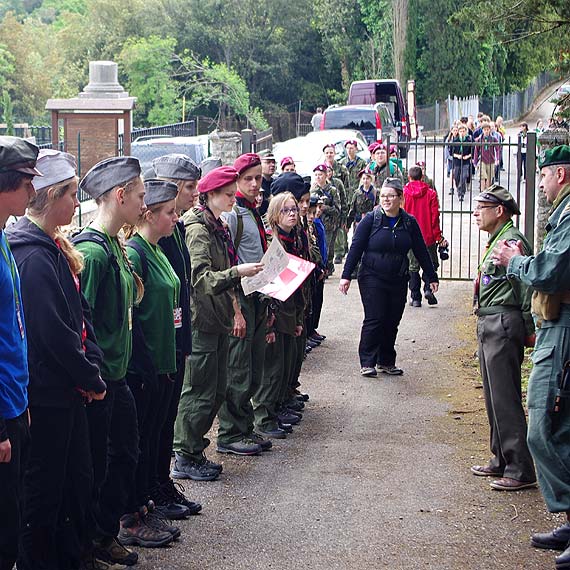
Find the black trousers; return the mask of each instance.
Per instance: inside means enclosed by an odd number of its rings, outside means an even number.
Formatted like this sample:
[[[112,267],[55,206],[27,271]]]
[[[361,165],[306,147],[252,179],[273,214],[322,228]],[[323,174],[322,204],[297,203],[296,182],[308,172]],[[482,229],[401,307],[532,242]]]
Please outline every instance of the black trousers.
[[[18,563],[18,570],[77,570],[88,543],[87,515],[90,508],[93,478],[87,416],[84,404],[78,400],[71,408],[31,407],[31,442],[29,460],[24,479],[22,530]]]
[[[396,352],[394,347],[399,325],[405,306],[407,291],[407,280],[393,285],[387,284],[372,276],[363,276],[358,279],[361,298],[363,304],[365,317],[362,326],[359,348],[360,363],[362,367],[373,367],[377,364],[389,366],[394,365],[396,360]]]
[[[312,299],[312,319],[311,326],[312,330],[307,331],[309,335],[313,333],[318,329],[319,325],[322,308],[323,304],[324,292],[324,279],[317,281],[313,292]]]
[[[94,535],[101,537],[114,537],[118,534],[120,517],[125,514],[128,498],[134,484],[139,451],[137,416],[135,401],[126,381],[122,379],[117,381],[106,380],[107,392],[105,399],[101,401],[95,401],[88,405],[87,409],[93,465],[94,480],[93,493]]]
[[[0,570],[12,570],[18,555],[18,538],[21,522],[21,501],[23,476],[27,458],[30,437],[27,416],[27,412],[15,418],[6,420],[6,424],[11,447],[11,461],[7,463],[0,463]]]
[[[176,375],[172,375],[174,380],[168,405],[165,401],[166,417],[160,433],[156,466],[156,473],[154,478],[151,482],[151,486],[166,483],[170,477],[170,468],[172,455],[174,434],[174,428],[184,379],[186,358],[181,357],[177,359],[177,371]]]

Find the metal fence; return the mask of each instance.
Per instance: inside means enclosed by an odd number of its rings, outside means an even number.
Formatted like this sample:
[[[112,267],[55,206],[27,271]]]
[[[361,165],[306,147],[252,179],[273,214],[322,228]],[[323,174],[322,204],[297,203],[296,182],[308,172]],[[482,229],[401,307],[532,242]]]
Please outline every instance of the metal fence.
[[[479,169],[471,173],[467,186],[467,191],[463,200],[459,201],[452,165],[449,160],[450,145],[435,137],[431,137],[409,144],[407,158],[402,162],[405,170],[420,161],[425,162],[426,173],[438,195],[440,208],[440,224],[443,233],[450,243],[448,260],[442,261],[439,272],[440,278],[451,280],[471,280],[475,277],[488,236],[480,232],[474,222],[472,214],[475,204],[474,197],[483,190],[483,180]],[[536,146],[536,133],[528,133],[526,155],[524,155],[521,141],[518,137],[506,139],[503,143],[492,143],[486,146],[500,147],[501,165],[493,172],[493,180],[508,189],[516,200],[522,213],[514,218],[515,225],[521,229],[532,244],[534,242],[535,226]],[[468,144],[473,149],[478,146],[480,155],[482,148],[482,142]]]
[[[417,106],[417,124],[423,128],[423,132],[436,132],[449,130],[452,124],[461,117],[471,115],[476,116],[478,112],[482,112],[494,118],[500,114],[505,121],[518,119],[531,109],[540,91],[558,79],[558,75],[552,72],[543,72],[533,80],[526,89],[492,97],[484,98],[477,96],[473,96],[462,98],[448,96],[447,101],[437,101],[433,104]]]

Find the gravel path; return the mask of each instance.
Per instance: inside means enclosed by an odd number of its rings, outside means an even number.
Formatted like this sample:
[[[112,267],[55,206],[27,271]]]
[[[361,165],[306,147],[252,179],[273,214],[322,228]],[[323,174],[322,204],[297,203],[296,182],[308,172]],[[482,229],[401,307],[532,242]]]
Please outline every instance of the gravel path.
[[[179,542],[164,550],[143,550],[138,568],[171,570],[198,568],[206,570],[301,569],[402,569],[431,568],[435,570],[495,568],[518,570],[554,567],[554,553],[532,549],[527,539],[532,531],[557,525],[558,519],[546,513],[538,490],[503,494],[490,489],[487,480],[470,475],[469,465],[486,461],[487,430],[480,390],[474,387],[472,349],[473,328],[469,316],[469,284],[444,282],[437,307],[406,308],[398,340],[399,363],[405,370],[404,377],[381,376],[374,380],[360,377],[357,350],[362,312],[356,285],[345,299],[337,292],[338,278],[327,281],[321,331],[328,339],[307,358],[302,377],[303,387],[311,396],[302,425],[285,441],[275,441],[273,450],[256,458],[222,457],[225,471],[216,483],[186,483],[189,496],[204,503],[204,513],[180,524],[184,532]],[[220,461],[220,455],[211,450],[210,457]]]

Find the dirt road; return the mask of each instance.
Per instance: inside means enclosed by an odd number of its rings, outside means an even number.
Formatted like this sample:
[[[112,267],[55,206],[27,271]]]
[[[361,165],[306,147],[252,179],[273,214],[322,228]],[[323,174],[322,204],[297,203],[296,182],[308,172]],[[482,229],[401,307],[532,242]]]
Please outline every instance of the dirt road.
[[[469,315],[469,286],[464,283],[443,283],[438,307],[406,308],[398,339],[398,363],[406,370],[403,377],[361,378],[356,354],[362,314],[356,286],[345,299],[337,290],[338,278],[328,280],[321,332],[327,335],[326,342],[308,357],[302,376],[303,388],[312,395],[302,424],[288,440],[275,442],[273,450],[255,458],[231,458],[209,451],[213,458],[224,462],[224,472],[216,483],[187,483],[188,494],[205,505],[203,514],[182,523],[183,538],[168,549],[141,551],[140,570],[155,569],[251,570],[258,569],[294,570],[403,569],[465,570],[485,568],[516,570],[554,568],[554,553],[534,550],[528,543],[530,532],[555,526],[559,520],[546,513],[538,490],[506,493],[491,490],[486,479],[471,476],[469,467],[487,460],[487,433],[481,390],[474,387],[473,322]]]

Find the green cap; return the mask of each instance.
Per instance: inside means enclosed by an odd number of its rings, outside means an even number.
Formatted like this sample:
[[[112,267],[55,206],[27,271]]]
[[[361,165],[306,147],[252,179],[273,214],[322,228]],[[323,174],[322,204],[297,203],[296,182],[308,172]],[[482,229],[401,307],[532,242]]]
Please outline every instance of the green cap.
[[[540,156],[539,163],[539,168],[556,165],[570,164],[570,146],[566,145],[560,145],[547,150]]]
[[[512,213],[519,216],[521,213],[516,201],[507,189],[497,184],[493,184],[483,192],[473,199],[476,201],[483,202],[488,202],[503,205]]]

